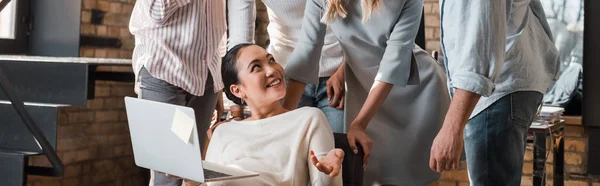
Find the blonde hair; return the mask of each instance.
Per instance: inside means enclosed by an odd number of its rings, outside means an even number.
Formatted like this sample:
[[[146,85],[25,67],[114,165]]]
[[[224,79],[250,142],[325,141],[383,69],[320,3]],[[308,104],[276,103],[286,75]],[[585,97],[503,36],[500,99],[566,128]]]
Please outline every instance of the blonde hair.
[[[326,24],[330,23],[334,20],[340,18],[344,19],[347,15],[347,11],[344,7],[344,3],[349,0],[325,0],[325,12],[322,17],[321,22],[326,23]],[[374,10],[376,11],[380,7],[383,0],[361,0],[361,4],[363,16],[362,21],[363,23],[369,20]]]

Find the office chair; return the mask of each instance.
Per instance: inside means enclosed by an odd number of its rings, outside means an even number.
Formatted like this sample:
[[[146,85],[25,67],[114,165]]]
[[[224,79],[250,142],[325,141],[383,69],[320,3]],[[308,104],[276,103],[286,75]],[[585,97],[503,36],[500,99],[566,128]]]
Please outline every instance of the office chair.
[[[364,171],[363,166],[363,159],[364,155],[362,147],[358,143],[357,146],[358,150],[358,154],[354,154],[352,150],[349,145],[346,134],[338,133],[334,133],[335,148],[339,148],[343,150],[345,155],[342,164],[342,177],[344,186],[359,186],[363,185],[363,175]]]

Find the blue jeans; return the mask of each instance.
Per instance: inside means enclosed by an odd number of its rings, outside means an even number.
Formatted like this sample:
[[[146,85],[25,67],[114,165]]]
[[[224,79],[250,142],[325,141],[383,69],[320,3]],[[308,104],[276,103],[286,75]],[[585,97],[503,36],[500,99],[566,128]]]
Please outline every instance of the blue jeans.
[[[527,91],[520,91],[505,96],[496,102],[473,118],[469,120],[464,130],[465,155],[466,155],[470,184],[474,186],[520,186],[524,154],[527,137],[527,132],[542,100],[542,94],[538,92]]]
[[[327,96],[327,90],[326,83],[329,77],[319,77],[319,84],[307,84],[301,99],[299,103],[298,108],[305,106],[317,107],[324,113],[334,133],[345,133],[344,118],[344,111],[328,106],[330,102],[328,101]]]

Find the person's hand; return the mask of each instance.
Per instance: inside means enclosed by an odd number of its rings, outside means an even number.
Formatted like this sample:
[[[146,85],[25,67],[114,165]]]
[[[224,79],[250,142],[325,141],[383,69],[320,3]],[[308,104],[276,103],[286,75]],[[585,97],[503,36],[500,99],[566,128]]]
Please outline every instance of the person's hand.
[[[189,180],[184,179],[183,182],[183,186],[198,186],[202,184],[202,183]]]
[[[442,127],[442,128],[434,140],[431,148],[430,157],[430,161],[429,165],[432,170],[438,172],[449,171],[458,169],[460,158],[463,148],[463,140],[462,131],[453,130],[448,127]]]
[[[244,109],[243,106],[237,105],[233,105],[231,106],[230,107],[230,111],[233,117],[233,118],[223,121],[218,121],[210,127],[207,131],[207,138],[210,140],[215,129],[221,124],[226,123],[232,120],[233,120],[237,121],[245,119],[242,117],[244,116],[243,109]]]
[[[344,108],[345,87],[344,78],[343,68],[342,67],[340,71],[339,69],[327,80],[326,84],[327,92],[327,96],[330,103],[329,106],[341,110]]]
[[[241,118],[235,117],[237,118],[232,118],[224,121],[218,122],[212,125],[207,131],[207,136],[208,140],[210,140],[215,129],[220,125],[224,123],[230,122],[230,121],[234,120],[238,121],[243,119]]]
[[[373,145],[373,141],[372,140],[367,134],[365,130],[366,129],[360,126],[362,125],[354,123],[352,124],[351,124],[350,128],[347,134],[347,137],[349,144],[350,147],[356,155],[358,153],[358,149],[356,145],[356,143],[360,144],[362,147],[364,153],[363,162],[363,167],[366,167],[371,150]]]
[[[293,79],[288,79],[287,81],[286,90],[286,94],[283,100],[283,107],[288,110],[293,110],[297,108],[301,98],[307,84]]]
[[[218,122],[214,124],[208,129],[206,133],[207,133],[207,139],[210,140],[214,131],[217,127],[219,125],[223,123],[229,122],[231,119],[229,120]]]
[[[213,120],[215,120],[217,124],[218,123],[220,122],[224,112],[224,105],[222,97],[222,93],[218,93],[219,98],[218,99],[216,105],[215,104],[216,115],[213,115]]]
[[[320,171],[330,176],[330,177],[334,177],[338,175],[341,171],[341,165],[343,161],[344,155],[344,154],[343,150],[339,149],[331,149],[326,156],[319,158],[317,158],[312,150],[310,152],[310,157],[311,161],[316,168]]]
[[[183,182],[182,186],[198,186],[202,184],[202,183],[189,180],[181,178],[180,177],[168,174],[164,174],[167,176],[172,178],[179,179],[183,180]]]

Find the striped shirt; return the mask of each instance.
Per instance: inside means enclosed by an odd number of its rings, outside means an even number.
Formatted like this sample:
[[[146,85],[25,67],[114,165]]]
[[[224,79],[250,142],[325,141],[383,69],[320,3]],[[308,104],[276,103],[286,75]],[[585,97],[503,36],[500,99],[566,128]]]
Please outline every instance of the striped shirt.
[[[145,67],[152,76],[174,85],[196,96],[200,96],[204,94],[206,82],[210,73],[214,82],[214,91],[217,92],[223,88],[221,73],[221,57],[226,53],[226,17],[224,0],[137,0],[129,24],[130,32],[135,36],[135,47],[132,58],[132,64],[136,79],[140,70]],[[136,84],[136,93],[138,88]]]

